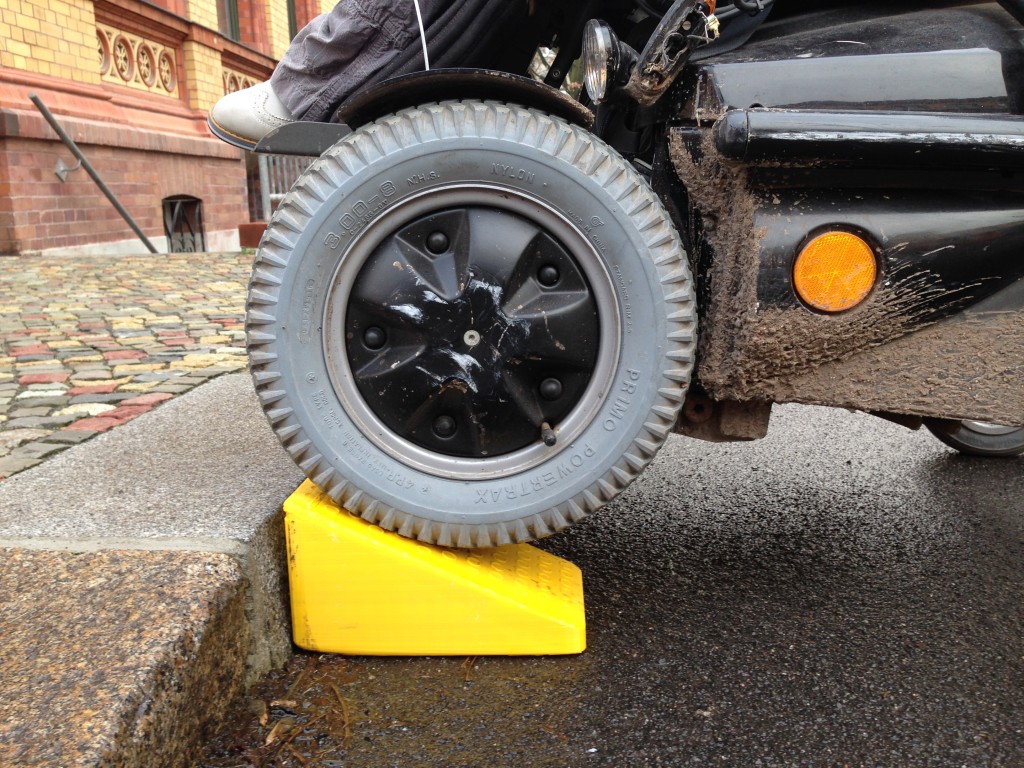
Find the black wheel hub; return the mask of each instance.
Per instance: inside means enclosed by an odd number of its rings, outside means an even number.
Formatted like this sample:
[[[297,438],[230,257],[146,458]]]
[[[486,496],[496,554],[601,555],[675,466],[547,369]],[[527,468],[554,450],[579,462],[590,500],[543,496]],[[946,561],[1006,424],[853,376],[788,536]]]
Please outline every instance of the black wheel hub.
[[[580,400],[592,376],[599,347],[599,323],[596,304],[587,280],[572,254],[548,232],[524,217],[500,209],[470,207],[441,211],[409,223],[382,242],[371,254],[353,284],[345,319],[346,353],[359,392],[373,413],[395,434],[422,447],[445,455],[482,458],[507,454],[542,440],[552,444],[558,424]]]

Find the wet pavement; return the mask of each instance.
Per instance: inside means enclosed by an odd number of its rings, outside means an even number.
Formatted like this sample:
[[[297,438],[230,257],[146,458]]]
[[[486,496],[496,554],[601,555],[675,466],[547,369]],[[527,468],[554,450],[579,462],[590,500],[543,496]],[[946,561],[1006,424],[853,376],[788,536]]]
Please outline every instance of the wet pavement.
[[[199,765],[390,766],[795,766],[1024,766],[1024,460],[961,459],[929,436],[858,414],[789,405],[777,410],[768,439],[748,445],[712,445],[675,437],[644,476],[607,510],[541,546],[581,565],[586,583],[589,650],[566,658],[384,659],[299,655],[252,693]],[[126,506],[125,514],[166,501],[171,512],[196,506],[166,499],[174,481],[193,489],[196,467],[173,468],[165,479],[140,456],[139,425],[162,423],[168,398],[186,392],[201,405],[179,410],[172,419],[201,446],[219,446],[197,465],[213,471],[239,453],[239,415],[226,413],[225,396],[265,428],[251,392],[227,377],[195,390],[218,374],[243,368],[242,307],[250,256],[175,256],[6,260],[0,288],[0,476],[40,463],[64,470],[57,485],[41,474],[37,484],[63,499],[72,485],[102,485],[105,470],[133,457],[128,473],[153,473],[152,491]],[[139,549],[138,532],[101,542],[77,528],[55,540],[54,548]],[[245,429],[266,442],[290,473],[295,470],[271,437],[252,425]],[[95,521],[76,507],[60,511],[77,527]],[[101,448],[109,455],[94,476],[81,474]],[[256,446],[237,460],[269,466]],[[225,480],[209,481],[234,500],[240,493]],[[251,466],[225,472],[248,486]],[[62,448],[103,432],[97,440],[61,454]],[[225,434],[213,441],[204,430],[213,423]],[[132,477],[123,477],[117,493],[129,494]],[[143,421],[112,429],[156,407]],[[45,614],[57,630],[67,618]],[[160,577],[174,584],[173,568]]]
[[[62,766],[113,765],[151,768],[187,765],[245,683],[284,661],[290,652],[283,612],[281,501],[298,485],[302,475],[278,444],[264,418],[245,367],[243,312],[251,255],[203,253],[144,256],[3,257],[0,278],[0,612],[0,766]]]
[[[589,648],[582,656],[561,658],[351,658],[303,653],[256,689],[200,766],[683,766],[1024,766],[1024,460],[962,459],[924,432],[914,433],[866,415],[791,405],[777,410],[768,439],[747,445],[712,445],[675,437],[644,476],[604,512],[542,545],[582,566],[585,581]]]
[[[221,374],[244,368],[244,305],[251,255],[235,254],[170,254],[99,257],[4,257],[0,281],[0,480],[41,463],[45,458],[150,411],[163,402]]]

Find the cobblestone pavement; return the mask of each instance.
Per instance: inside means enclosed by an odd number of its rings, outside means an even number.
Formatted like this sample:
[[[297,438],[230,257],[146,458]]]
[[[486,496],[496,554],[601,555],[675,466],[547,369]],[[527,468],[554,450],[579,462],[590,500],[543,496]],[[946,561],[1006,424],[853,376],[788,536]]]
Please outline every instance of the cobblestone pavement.
[[[33,466],[59,451],[107,431],[220,374],[244,368],[244,300],[252,255],[204,253],[98,257],[0,257],[0,480]]]

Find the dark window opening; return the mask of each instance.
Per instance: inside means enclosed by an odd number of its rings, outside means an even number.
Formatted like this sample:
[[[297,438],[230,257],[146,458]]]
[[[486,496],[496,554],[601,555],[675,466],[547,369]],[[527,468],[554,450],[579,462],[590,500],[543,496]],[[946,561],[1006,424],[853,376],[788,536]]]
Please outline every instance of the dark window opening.
[[[288,0],[287,3],[288,21],[289,27],[289,39],[293,39],[299,30],[297,17],[296,0]]]
[[[230,39],[236,41],[240,41],[241,37],[239,12],[237,0],[217,0],[218,22],[219,32]]]
[[[163,204],[164,226],[168,244],[168,251],[172,253],[191,252],[201,252],[206,250],[201,200],[195,197],[182,195],[165,198]]]

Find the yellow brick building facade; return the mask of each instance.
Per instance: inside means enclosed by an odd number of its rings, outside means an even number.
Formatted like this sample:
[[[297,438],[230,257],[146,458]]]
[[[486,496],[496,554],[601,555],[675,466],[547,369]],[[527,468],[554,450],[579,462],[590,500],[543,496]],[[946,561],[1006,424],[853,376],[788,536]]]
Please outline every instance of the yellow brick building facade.
[[[224,250],[238,247],[238,227],[249,221],[245,154],[211,137],[206,126],[206,113],[222,94],[266,79],[297,28],[333,3],[327,0],[0,0],[0,254],[47,252],[122,252],[146,250],[128,225],[84,170],[70,170],[63,182],[54,171],[61,165],[74,168],[76,160],[29,97],[34,93],[58,120],[108,187],[157,248]],[[176,241],[176,232],[198,225],[202,238]]]

